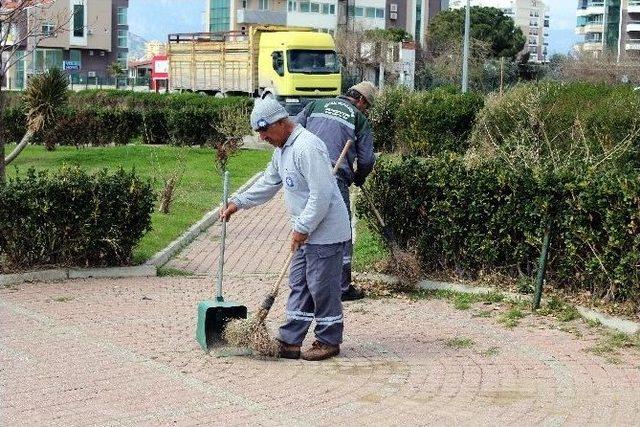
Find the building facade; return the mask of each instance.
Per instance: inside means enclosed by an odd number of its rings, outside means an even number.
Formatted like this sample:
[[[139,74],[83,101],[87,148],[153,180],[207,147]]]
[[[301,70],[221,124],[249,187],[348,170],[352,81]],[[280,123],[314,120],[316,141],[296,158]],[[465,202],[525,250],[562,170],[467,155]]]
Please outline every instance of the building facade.
[[[211,32],[237,30],[253,25],[274,25],[312,27],[318,30],[334,34],[340,28],[351,30],[402,28],[413,36],[415,41],[424,42],[426,32],[424,22],[428,22],[438,12],[449,5],[447,0],[282,0],[208,0],[205,18],[205,29]]]
[[[17,40],[24,40],[16,62],[7,74],[5,86],[11,88],[23,88],[29,76],[41,73],[53,68],[59,68],[69,74],[72,82],[82,82],[89,78],[91,82],[104,81],[108,78],[107,67],[114,62],[119,62],[126,70],[128,55],[128,24],[127,20],[128,0],[53,0],[44,7],[32,7],[25,10],[26,17],[24,27],[18,29]],[[24,34],[33,35],[25,38]]]
[[[539,63],[548,61],[549,29],[550,18],[547,5],[542,0],[471,0],[471,5],[476,6],[495,7],[502,10],[504,14],[512,18],[516,26],[520,28],[526,40],[524,48],[530,53],[530,61]],[[451,0],[450,4],[452,8],[460,8],[466,6],[466,0]]]
[[[578,0],[576,34],[584,36],[583,40],[574,46],[576,51],[596,57],[608,52],[616,56],[617,60],[629,59],[640,60],[640,0]]]

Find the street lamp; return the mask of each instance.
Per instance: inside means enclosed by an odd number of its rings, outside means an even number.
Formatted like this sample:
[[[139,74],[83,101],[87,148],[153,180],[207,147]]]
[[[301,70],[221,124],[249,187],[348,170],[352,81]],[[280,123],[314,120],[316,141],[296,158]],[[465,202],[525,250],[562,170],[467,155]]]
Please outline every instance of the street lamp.
[[[462,93],[466,93],[468,89],[468,71],[469,49],[470,27],[470,0],[467,0],[466,4],[465,13],[465,29],[464,36],[463,59],[462,86]]]

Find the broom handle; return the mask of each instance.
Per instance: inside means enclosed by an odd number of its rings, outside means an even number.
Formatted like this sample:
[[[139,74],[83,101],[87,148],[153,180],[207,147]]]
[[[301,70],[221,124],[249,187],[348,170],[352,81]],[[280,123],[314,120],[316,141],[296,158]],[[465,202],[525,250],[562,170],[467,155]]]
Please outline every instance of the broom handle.
[[[353,142],[350,138],[346,142],[344,147],[340,155],[336,161],[335,165],[333,169],[333,175],[336,175],[339,168]]]
[[[283,279],[286,274],[291,262],[294,252],[290,252],[282,269],[278,278],[274,284],[270,292],[263,303],[262,307],[268,311],[271,307],[279,291],[279,287]],[[333,168],[332,173],[334,175],[336,174],[349,149],[353,142],[351,139],[348,139],[344,147]]]
[[[365,198],[373,211],[379,222],[382,228],[386,227],[386,224],[379,212],[376,208],[364,187],[360,187],[362,193]]]
[[[218,266],[217,285],[216,301],[224,301],[222,294],[222,282],[223,278],[224,258],[225,247],[226,233],[226,219],[223,219],[221,226],[222,226],[221,233],[221,239],[220,254]],[[226,171],[224,172],[223,189],[223,210],[227,209],[228,199],[229,173],[230,172]]]

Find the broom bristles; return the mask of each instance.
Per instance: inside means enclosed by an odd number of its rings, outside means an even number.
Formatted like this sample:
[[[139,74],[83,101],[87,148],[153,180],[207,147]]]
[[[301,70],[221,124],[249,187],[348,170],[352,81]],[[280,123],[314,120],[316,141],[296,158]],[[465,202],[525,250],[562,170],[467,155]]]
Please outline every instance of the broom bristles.
[[[400,287],[405,288],[414,288],[419,280],[421,272],[421,268],[419,262],[415,256],[415,255],[407,251],[400,249],[397,245],[393,244],[391,249],[393,260],[395,264],[393,268],[395,272],[400,280]]]
[[[229,322],[226,326],[222,337],[229,343],[237,347],[246,347],[263,356],[278,357],[279,353],[278,344],[270,337],[264,321],[269,310],[261,308],[257,313],[248,319],[237,319]]]

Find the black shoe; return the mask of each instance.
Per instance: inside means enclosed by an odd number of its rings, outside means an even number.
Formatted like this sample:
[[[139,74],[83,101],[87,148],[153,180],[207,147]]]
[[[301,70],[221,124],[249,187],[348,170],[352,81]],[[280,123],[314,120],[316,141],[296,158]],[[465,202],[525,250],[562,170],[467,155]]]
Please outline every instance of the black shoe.
[[[297,345],[291,345],[283,342],[278,339],[274,339],[278,347],[278,355],[280,358],[293,359],[299,359],[301,352],[301,346]]]
[[[363,292],[352,285],[350,285],[347,290],[346,292],[342,293],[341,298],[342,301],[352,301],[361,299],[365,296]]]

